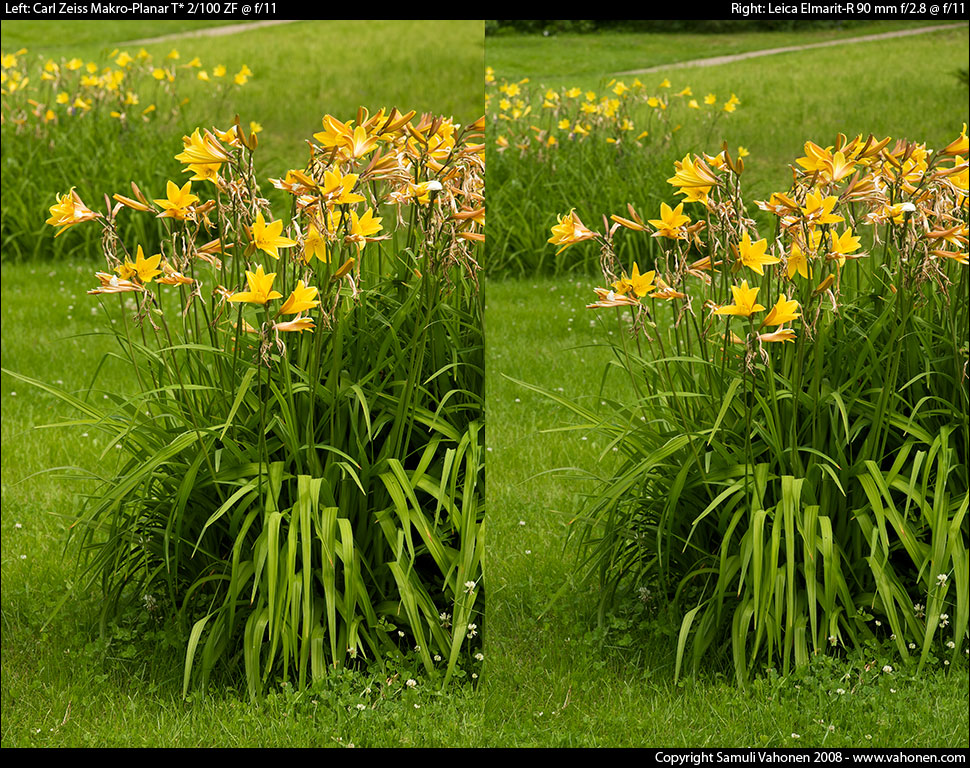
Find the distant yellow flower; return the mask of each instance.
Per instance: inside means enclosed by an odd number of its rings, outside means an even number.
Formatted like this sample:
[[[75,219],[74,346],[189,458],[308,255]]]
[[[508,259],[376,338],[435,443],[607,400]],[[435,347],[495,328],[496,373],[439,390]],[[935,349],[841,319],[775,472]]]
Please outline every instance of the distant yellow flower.
[[[756,312],[764,310],[764,306],[755,302],[760,288],[749,288],[747,281],[743,281],[741,286],[731,286],[731,290],[734,298],[734,303],[720,307],[715,310],[715,314],[724,315],[731,315],[747,317]]]
[[[267,224],[261,212],[258,212],[252,227],[252,241],[257,248],[264,251],[275,259],[279,259],[279,247],[291,247],[297,245],[296,241],[281,235],[283,224],[282,220],[277,220]]]
[[[320,302],[316,298],[318,291],[317,287],[307,287],[301,279],[295,288],[279,310],[279,314],[298,314],[314,307],[319,306]]]
[[[271,289],[277,273],[264,274],[263,268],[260,264],[255,273],[246,270],[246,277],[249,287],[249,291],[232,294],[228,300],[232,302],[243,302],[264,305],[270,300],[282,298],[282,294]]]

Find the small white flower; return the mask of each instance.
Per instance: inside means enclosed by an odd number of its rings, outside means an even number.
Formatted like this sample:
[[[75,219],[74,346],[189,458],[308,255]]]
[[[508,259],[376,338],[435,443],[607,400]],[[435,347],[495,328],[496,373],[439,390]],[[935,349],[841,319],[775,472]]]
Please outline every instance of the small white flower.
[[[800,739],[800,734],[792,732],[794,733],[791,734],[791,738],[796,739]]]
[[[478,661],[483,661],[484,657],[484,655],[480,652],[475,654],[474,658]],[[953,647],[953,642],[949,643],[949,647]]]
[[[893,669],[891,665],[884,665],[882,669],[883,673],[887,674],[892,673]]]
[[[408,679],[406,682],[406,686],[410,688],[413,688],[417,686],[417,681],[414,679]]]
[[[357,703],[356,708],[360,711],[362,711],[366,709],[366,704],[362,703]]]
[[[953,640],[946,642],[946,647],[951,650],[955,648],[955,644]]]
[[[948,575],[944,573],[937,574],[937,582],[940,587],[945,586],[948,579]]]

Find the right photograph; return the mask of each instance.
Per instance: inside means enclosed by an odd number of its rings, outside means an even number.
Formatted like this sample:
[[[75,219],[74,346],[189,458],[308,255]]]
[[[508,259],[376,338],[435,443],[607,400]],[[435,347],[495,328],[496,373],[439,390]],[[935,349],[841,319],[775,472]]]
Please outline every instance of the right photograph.
[[[968,21],[942,15],[924,20],[488,20],[485,41],[487,191],[486,322],[489,720],[492,743],[518,747],[967,748],[970,629],[970,424],[968,238]]]

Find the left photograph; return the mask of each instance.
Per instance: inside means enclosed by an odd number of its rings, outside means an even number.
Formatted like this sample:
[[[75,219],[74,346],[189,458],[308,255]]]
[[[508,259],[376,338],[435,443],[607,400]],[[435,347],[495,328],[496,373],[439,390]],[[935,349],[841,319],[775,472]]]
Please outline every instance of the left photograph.
[[[2,334],[3,746],[473,746],[483,713],[478,685],[485,670],[483,300],[479,269],[484,245],[484,21],[303,21],[11,20],[2,23]]]

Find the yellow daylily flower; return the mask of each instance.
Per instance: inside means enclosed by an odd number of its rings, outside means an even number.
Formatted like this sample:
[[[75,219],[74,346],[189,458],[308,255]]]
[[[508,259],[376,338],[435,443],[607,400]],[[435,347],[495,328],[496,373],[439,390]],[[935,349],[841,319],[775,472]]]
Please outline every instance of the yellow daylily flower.
[[[183,220],[190,218],[193,214],[192,208],[193,204],[199,201],[198,197],[191,193],[191,179],[180,188],[172,181],[167,182],[166,193],[167,197],[163,199],[157,199],[153,201],[164,209],[158,217],[168,217]]]
[[[163,271],[159,267],[161,260],[161,253],[146,259],[142,247],[138,244],[135,263],[127,259],[116,270],[122,279],[131,280],[136,277],[140,284],[145,285],[149,283]]]
[[[52,226],[60,227],[59,231],[55,234],[55,238],[73,225],[102,216],[87,208],[72,187],[67,193],[56,197],[57,202],[49,208],[50,216],[45,223]]]
[[[574,244],[582,241],[594,238],[596,235],[584,225],[574,211],[570,210],[567,214],[558,217],[558,224],[551,228],[552,236],[546,242],[562,246],[557,252],[557,254]]]
[[[763,305],[756,303],[757,295],[760,289],[756,287],[750,288],[745,279],[740,286],[731,286],[731,290],[734,298],[734,303],[730,305],[726,305],[715,309],[715,314],[722,315],[731,315],[747,317],[754,313],[766,309]]]
[[[684,227],[691,222],[691,218],[683,213],[684,202],[682,202],[673,210],[667,203],[661,202],[660,214],[661,218],[657,220],[648,220],[658,231],[653,236],[660,236],[672,239],[686,239],[687,235]]]
[[[298,314],[306,310],[312,309],[321,303],[316,298],[319,290],[315,287],[307,287],[301,279],[279,310],[279,314]]]
[[[792,321],[801,316],[796,310],[800,308],[797,301],[788,299],[784,294],[779,294],[778,300],[763,321],[761,326],[778,326]]]
[[[637,263],[634,261],[632,273],[629,279],[620,282],[625,282],[631,292],[640,298],[644,297],[657,288],[654,283],[655,271],[652,270],[641,275]]]
[[[291,247],[297,245],[296,241],[281,235],[283,224],[282,220],[277,220],[267,224],[261,212],[259,212],[251,228],[252,241],[257,248],[264,251],[275,259],[279,259],[279,247]]]
[[[264,305],[270,300],[282,298],[282,294],[271,289],[277,273],[265,274],[260,264],[255,273],[246,270],[246,275],[249,291],[232,294],[228,300],[232,302],[243,302]]]
[[[743,266],[747,266],[760,275],[764,274],[763,269],[764,265],[778,263],[780,259],[766,254],[767,246],[767,240],[763,239],[752,243],[749,233],[744,232],[739,248],[739,254],[740,262]]]
[[[844,218],[831,212],[838,200],[833,196],[824,197],[818,189],[808,192],[806,199],[806,204],[801,209],[805,219],[812,224],[824,224],[844,222]]]
[[[309,264],[314,256],[320,260],[329,263],[330,257],[327,245],[327,239],[323,236],[315,225],[311,223],[309,226],[303,242],[304,253],[303,257],[305,262]]]

